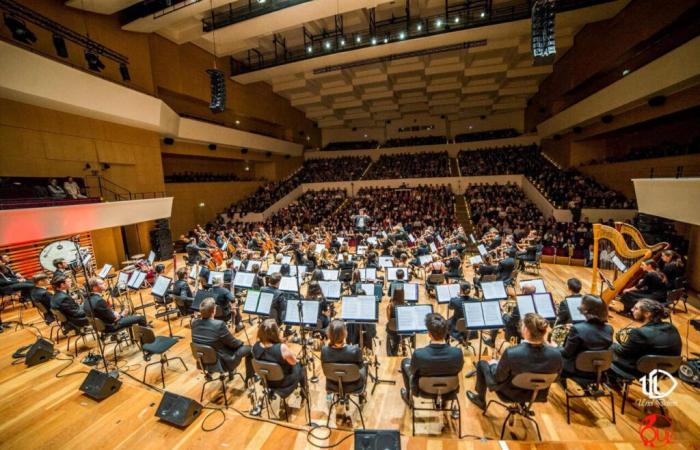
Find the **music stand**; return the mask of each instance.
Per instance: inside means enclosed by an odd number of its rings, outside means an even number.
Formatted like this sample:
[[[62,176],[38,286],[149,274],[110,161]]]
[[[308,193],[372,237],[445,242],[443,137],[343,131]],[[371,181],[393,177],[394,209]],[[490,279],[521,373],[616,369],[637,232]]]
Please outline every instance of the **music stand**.
[[[475,255],[469,257],[469,261],[471,265],[483,264],[484,262],[481,255]]]
[[[516,299],[521,317],[528,313],[534,313],[538,314],[547,320],[556,320],[556,313],[552,297],[550,293],[534,293],[536,294],[518,295]]]
[[[165,300],[167,296],[167,292],[172,282],[172,279],[163,275],[159,275],[156,279],[154,284],[151,289],[151,295],[156,298],[162,299],[164,302],[166,310],[160,313],[156,313],[154,317],[158,318],[165,317],[168,327],[170,338],[182,339],[182,336],[173,335],[172,329],[169,316],[171,314],[177,313],[179,309],[169,309]]]
[[[436,297],[438,304],[445,304],[450,302],[452,298],[460,297],[460,284],[443,284],[441,285],[436,285]]]
[[[318,283],[324,298],[329,301],[338,301],[341,297],[341,291],[342,285],[340,281],[331,281],[319,280]]]
[[[375,280],[377,279],[376,273],[377,269],[375,268],[364,268],[362,269],[358,269],[360,273],[360,281]]]
[[[134,271],[129,279],[127,283],[127,297],[129,297],[129,301],[131,301],[128,293],[130,289],[138,292],[140,300],[140,306],[132,308],[135,310],[140,309],[144,311],[144,315],[146,314],[145,309],[146,308],[153,305],[154,303],[144,304],[143,299],[140,288],[145,280],[146,276],[146,272],[138,271]]]
[[[334,270],[322,269],[321,271],[323,275],[323,280],[326,281],[338,281],[339,277],[339,270]]]
[[[235,288],[252,288],[253,282],[255,278],[255,274],[251,272],[242,272],[240,271],[236,273],[232,283]]]
[[[585,316],[580,312],[579,308],[582,302],[583,296],[571,296],[565,298],[565,302],[566,300],[568,305],[572,323],[576,323],[585,322],[586,320]]]
[[[540,278],[535,278],[537,279],[521,280],[518,281],[520,291],[522,291],[524,285],[534,285],[536,293],[546,293],[547,291],[545,285],[544,280]]]
[[[374,295],[376,301],[381,301],[383,294],[382,290],[383,288],[380,283],[365,283],[359,282],[361,283],[356,283],[355,287],[356,291],[361,288],[365,295]]]
[[[500,301],[495,301],[472,302],[463,302],[462,305],[465,322],[465,328],[468,330],[476,330],[479,334],[479,347],[477,359],[474,363],[475,367],[477,361],[481,360],[483,341],[482,337],[483,331],[500,329],[505,328],[501,311]]]
[[[419,298],[419,285],[416,283],[404,283],[401,285],[396,285],[396,289],[402,288],[404,291],[404,296],[405,294],[404,300],[408,303],[412,303],[414,304],[418,302]]]
[[[406,305],[396,306],[396,322],[397,334],[402,335],[410,335],[426,333],[428,332],[425,322],[425,317],[433,312],[433,305],[427,304],[420,304],[416,305]]]
[[[270,292],[263,292],[256,290],[249,289],[243,307],[243,312],[250,315],[269,316],[274,294]]]
[[[481,282],[481,289],[484,301],[499,300],[504,300],[508,298],[503,281],[494,281],[490,282]]]

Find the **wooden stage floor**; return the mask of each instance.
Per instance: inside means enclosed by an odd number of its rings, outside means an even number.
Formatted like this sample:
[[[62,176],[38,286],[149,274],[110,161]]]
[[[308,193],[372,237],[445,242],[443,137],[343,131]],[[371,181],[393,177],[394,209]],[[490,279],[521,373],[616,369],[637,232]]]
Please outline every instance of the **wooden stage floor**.
[[[234,408],[225,411],[225,422],[219,411],[206,418],[208,411],[184,430],[162,423],[154,416],[162,394],[124,375],[120,377],[124,384],[117,393],[99,403],[81,394],[78,389],[89,368],[79,362],[90,348],[82,346],[80,356],[71,364],[67,359],[64,340],[59,343],[59,358],[28,369],[22,362],[13,365],[12,352],[34,341],[37,330],[27,327],[19,330],[7,329],[0,337],[0,448],[25,449],[140,448],[186,448],[219,447],[237,449],[291,449],[314,448],[307,441],[304,409],[293,409],[292,425],[248,418],[241,414],[249,409],[250,403],[239,379],[229,385],[229,400]],[[397,381],[397,385],[380,384],[368,400],[364,413],[367,428],[401,430],[403,449],[532,449],[536,440],[534,429],[518,420],[506,433],[507,443],[497,442],[505,411],[493,406],[486,417],[466,399],[464,391],[474,387],[475,378],[462,378],[459,399],[462,412],[462,439],[458,439],[455,424],[446,413],[418,412],[417,437],[411,436],[411,414],[400,398],[401,377],[398,371],[401,358],[384,356],[386,296],[382,303],[378,333],[382,341],[379,347],[380,377]],[[549,449],[644,448],[639,433],[640,421],[647,414],[632,402],[644,396],[638,387],[634,387],[624,416],[618,413],[622,399],[616,394],[617,425],[610,422],[609,400],[572,400],[571,424],[567,426],[565,400],[562,389],[557,384],[551,388],[548,403],[534,406],[544,442],[537,446]],[[700,435],[700,391],[681,382],[668,400],[676,403],[667,410],[672,422],[672,442],[664,448],[687,448],[696,446]],[[166,390],[198,400],[204,376],[197,369],[189,347],[190,329],[179,325],[179,318],[171,322],[175,333],[183,337],[168,355],[181,356],[189,367],[187,372],[176,361],[166,371]],[[586,293],[590,285],[590,268],[543,264],[541,275],[557,301],[564,297],[566,279],[575,276],[582,280]],[[317,364],[320,381],[311,385],[312,421],[325,424],[327,405],[323,376]],[[691,307],[690,313],[676,313],[674,320],[691,352],[700,352],[700,339],[692,328],[688,334],[688,320],[697,316],[698,310]],[[119,368],[140,379],[143,375],[143,359],[137,346],[126,347],[120,358]],[[211,407],[223,407],[218,383],[210,383],[204,401]],[[334,431],[329,439],[314,441],[321,445],[331,445],[349,435],[349,431]],[[158,334],[168,334],[165,320],[153,319],[153,307],[148,312]],[[628,324],[630,320],[613,313],[610,320],[616,330]],[[160,372],[155,367],[149,373],[148,382],[160,387]],[[9,308],[3,312],[3,321],[15,320],[18,310]],[[38,320],[35,310],[31,309],[24,312],[25,323]],[[471,369],[474,356],[465,350],[465,372]],[[347,438],[336,448],[353,449],[353,438]],[[359,417],[351,410],[354,425],[359,427]],[[49,330],[43,323],[37,327],[47,336]],[[252,340],[256,330],[248,327],[248,334]],[[201,429],[218,426],[216,430],[207,433]],[[421,302],[428,301],[421,286]],[[529,274],[521,274],[520,279],[534,278]],[[471,268],[466,268],[467,277],[471,279]],[[236,336],[245,341],[245,334],[241,332]],[[446,314],[444,305],[436,310]],[[96,347],[90,338],[87,346]],[[61,379],[55,376],[64,368]],[[294,394],[291,403],[298,403]]]

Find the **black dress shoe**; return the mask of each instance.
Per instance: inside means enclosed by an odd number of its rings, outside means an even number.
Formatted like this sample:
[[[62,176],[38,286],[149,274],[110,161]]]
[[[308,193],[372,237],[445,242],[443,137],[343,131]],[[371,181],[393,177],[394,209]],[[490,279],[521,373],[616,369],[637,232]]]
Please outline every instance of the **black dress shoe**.
[[[480,398],[478,394],[472,391],[467,391],[466,394],[467,398],[475,405],[483,411],[483,409],[484,411],[486,406],[484,400]]]

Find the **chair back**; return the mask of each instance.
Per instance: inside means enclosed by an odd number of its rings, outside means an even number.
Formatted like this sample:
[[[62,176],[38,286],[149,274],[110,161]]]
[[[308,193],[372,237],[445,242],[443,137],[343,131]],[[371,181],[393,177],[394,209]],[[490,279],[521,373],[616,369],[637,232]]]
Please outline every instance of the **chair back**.
[[[393,319],[389,319],[387,323],[387,329],[393,332],[396,332],[397,330],[397,325],[396,320],[394,317]]]
[[[419,377],[418,382],[418,387],[420,392],[430,395],[436,395],[440,396],[454,392],[459,390],[459,375],[452,376]]]
[[[459,318],[461,319],[458,319],[456,324],[455,326],[457,331],[461,333],[463,333],[467,331],[466,326],[466,322],[464,318]]]
[[[612,349],[606,349],[608,350],[585,351],[578,354],[575,361],[575,367],[577,371],[595,373],[597,382],[601,381],[602,373],[611,368],[613,353]]]
[[[683,288],[676,288],[678,289],[674,289],[667,292],[667,300],[666,300],[668,304],[672,304],[682,299],[685,293],[685,289]]]
[[[141,326],[137,324],[132,326],[132,331],[135,339],[140,341],[142,345],[151,343],[155,341],[155,335],[152,329],[148,327]]]
[[[44,305],[39,302],[34,302],[34,305],[41,314],[42,316],[46,316],[48,313],[48,311]]]
[[[68,321],[67,317],[60,310],[52,308],[51,311],[55,318],[61,323],[67,323]]]
[[[323,363],[322,366],[323,372],[327,380],[332,381],[339,385],[347,384],[358,381],[361,377],[359,370],[359,366],[355,364],[341,363]]]
[[[637,360],[637,370],[643,373],[647,374],[655,370],[663,370],[672,374],[678,370],[682,362],[682,356],[676,356],[650,355],[646,355]]]
[[[531,404],[536,401],[539,391],[548,389],[558,376],[558,373],[543,374],[526,372],[515,375],[511,382],[513,386],[520,389],[532,391],[532,395],[530,401]]]
[[[280,365],[276,363],[272,362],[264,361],[253,359],[252,363],[255,373],[258,374],[261,378],[267,382],[271,382],[282,381],[284,378],[284,374],[282,369]]]
[[[445,281],[445,274],[443,273],[439,273],[435,274],[429,274],[428,278],[425,283],[436,284],[443,284]]]
[[[206,372],[206,368],[217,363],[218,357],[215,350],[210,346],[199,344],[192,342],[190,346],[193,356],[197,362],[199,367]]]
[[[105,333],[106,329],[106,326],[104,322],[100,319],[96,317],[92,317],[88,316],[88,320],[89,322],[96,331],[100,333]]]

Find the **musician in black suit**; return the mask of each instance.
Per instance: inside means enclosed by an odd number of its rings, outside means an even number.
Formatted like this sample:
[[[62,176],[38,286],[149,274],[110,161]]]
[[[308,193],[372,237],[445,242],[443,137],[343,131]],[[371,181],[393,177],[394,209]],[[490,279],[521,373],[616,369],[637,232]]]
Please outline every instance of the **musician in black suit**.
[[[232,311],[231,306],[235,299],[235,298],[231,292],[223,286],[224,284],[222,276],[217,275],[212,278],[212,287],[210,290],[211,297],[214,298],[216,304],[220,309],[219,313],[215,318],[226,322],[232,318]]]
[[[186,246],[185,250],[187,254],[187,264],[193,265],[199,263],[203,258],[201,252],[205,252],[208,253],[209,251],[208,247],[202,244],[198,244],[197,239],[193,237]]]
[[[451,297],[448,308],[452,311],[452,315],[449,320],[449,332],[451,337],[459,341],[461,341],[468,337],[468,335],[459,332],[456,327],[458,321],[464,317],[463,302],[478,302],[479,299],[470,296],[471,288],[471,284],[467,281],[462,281],[460,284],[460,296],[452,298]],[[476,331],[469,334],[475,335]]]
[[[72,279],[67,277],[52,278],[52,285],[54,288],[54,294],[51,299],[51,308],[59,310],[65,315],[68,320],[69,324],[75,327],[80,327],[88,325],[88,321],[84,312],[80,305],[78,305],[68,293],[72,285]]]
[[[102,279],[98,277],[93,277],[88,280],[88,284],[91,290],[91,293],[83,306],[86,317],[90,317],[94,315],[94,317],[104,322],[107,331],[115,331],[128,328],[135,324],[142,326],[147,326],[147,321],[145,317],[141,315],[135,315],[121,314],[114,311],[111,305],[109,305],[101,295],[108,289],[106,282]]]
[[[467,390],[467,398],[482,410],[486,408],[486,395],[487,389],[500,392],[506,397],[514,401],[528,401],[532,395],[530,390],[522,390],[512,385],[511,381],[518,374],[528,372],[547,374],[560,373],[564,364],[559,350],[544,344],[545,337],[548,327],[547,321],[536,313],[528,313],[523,318],[521,328],[523,340],[519,345],[507,348],[500,360],[480,361],[476,366],[477,371],[476,392]],[[548,394],[548,389],[538,392],[538,401],[544,401]]]
[[[33,284],[25,280],[20,273],[14,271],[10,266],[11,262],[10,258],[8,254],[3,254],[0,260],[0,289],[4,292],[20,292],[20,297],[24,300],[30,298],[30,294]]]
[[[447,261],[445,265],[447,270],[444,277],[449,278],[458,279],[462,277],[462,270],[461,272],[462,261],[459,255],[459,250],[453,249],[450,253],[450,257]]]
[[[233,373],[245,357],[245,378],[246,382],[252,378],[254,374],[252,363],[251,348],[233,336],[224,322],[213,318],[217,304],[213,298],[207,298],[202,301],[200,308],[201,318],[193,321],[191,326],[193,343],[212,347],[217,352],[217,366],[210,369],[217,371],[226,371],[229,375],[229,380],[233,380]]]
[[[613,366],[633,375],[638,378],[644,375],[636,370],[636,363],[644,355],[680,356],[682,349],[682,339],[674,324],[662,321],[668,317],[669,313],[662,305],[652,299],[643,299],[638,301],[632,309],[634,319],[643,323],[640,327],[631,329],[623,341],[614,343],[612,347],[614,353]],[[611,370],[610,374],[614,376],[614,372]]]
[[[497,280],[502,281],[508,282],[512,277],[512,273],[515,269],[515,260],[514,258],[516,253],[515,249],[511,248],[507,250],[507,257],[500,261],[498,265],[497,272]]]
[[[64,259],[62,258],[57,258],[52,261],[52,262],[55,268],[54,272],[53,273],[53,277],[64,276],[69,276],[67,273],[67,265]]]
[[[326,332],[329,341],[327,345],[323,346],[321,350],[321,359],[322,363],[331,363],[354,364],[358,366],[361,378],[355,382],[346,384],[344,387],[346,393],[351,393],[361,390],[366,383],[367,369],[364,364],[361,349],[356,345],[346,345],[345,341],[348,333],[345,323],[341,320],[332,320],[328,326]],[[326,379],[326,390],[337,390],[337,383]]]
[[[555,322],[555,326],[560,325],[571,323],[571,316],[569,307],[568,302],[565,297],[558,305],[557,317]],[[581,297],[580,290],[581,292],[582,285],[580,280],[576,278],[571,278],[567,280],[567,288],[570,294],[566,297]]]
[[[666,298],[667,288],[667,281],[665,275],[659,271],[656,262],[652,259],[648,259],[641,263],[641,269],[645,272],[643,277],[635,286],[622,290],[623,294],[621,300],[624,305],[622,314],[629,315],[634,305],[641,299],[651,299],[660,302],[664,302]]]
[[[405,386],[401,390],[401,398],[410,405],[409,391],[418,392],[418,379],[423,376],[451,376],[459,374],[463,366],[463,355],[460,349],[449,346],[446,342],[448,330],[448,323],[440,314],[432,313],[427,315],[425,321],[430,341],[429,345],[414,351],[411,358],[404,358],[401,363],[401,370]]]
[[[193,294],[187,280],[187,269],[183,267],[177,270],[176,279],[170,292],[170,294],[175,295],[182,297],[187,297],[192,298]]]
[[[684,270],[683,258],[676,252],[672,250],[664,250],[661,255],[661,259],[659,262],[659,268],[667,278],[667,286],[669,290],[681,287],[677,285],[676,280],[683,276]]]
[[[577,372],[575,365],[576,358],[581,352],[592,350],[606,350],[612,345],[613,329],[607,322],[608,315],[607,306],[599,297],[592,295],[584,295],[579,310],[585,317],[587,321],[574,324],[570,327],[564,346],[560,349],[564,362],[561,380],[566,389],[566,378],[592,378],[592,373]]]
[[[399,289],[403,289],[403,285],[407,283],[405,279],[405,269],[397,269],[396,272],[396,280],[391,281],[389,287],[388,295],[391,297],[394,295],[394,292],[397,287],[400,286]]]
[[[275,320],[279,326],[284,316],[284,312],[286,308],[286,300],[283,294],[279,289],[279,287],[281,280],[281,273],[274,273],[268,277],[268,286],[266,286],[261,289],[261,293],[273,293],[273,298],[269,317]]]
[[[473,281],[477,292],[480,287],[480,283],[483,276],[494,275],[498,273],[498,265],[492,263],[491,257],[487,255],[488,256],[483,257],[483,263],[474,265],[475,275]]]
[[[51,294],[47,289],[49,285],[49,280],[47,275],[43,273],[40,273],[33,276],[32,281],[35,287],[31,290],[30,297],[33,304],[40,304],[48,311],[44,317],[46,324],[51,324],[55,319],[51,311]]]
[[[351,217],[355,230],[360,233],[365,233],[367,226],[372,219],[366,214],[366,209],[360,209],[359,214],[354,215]]]

